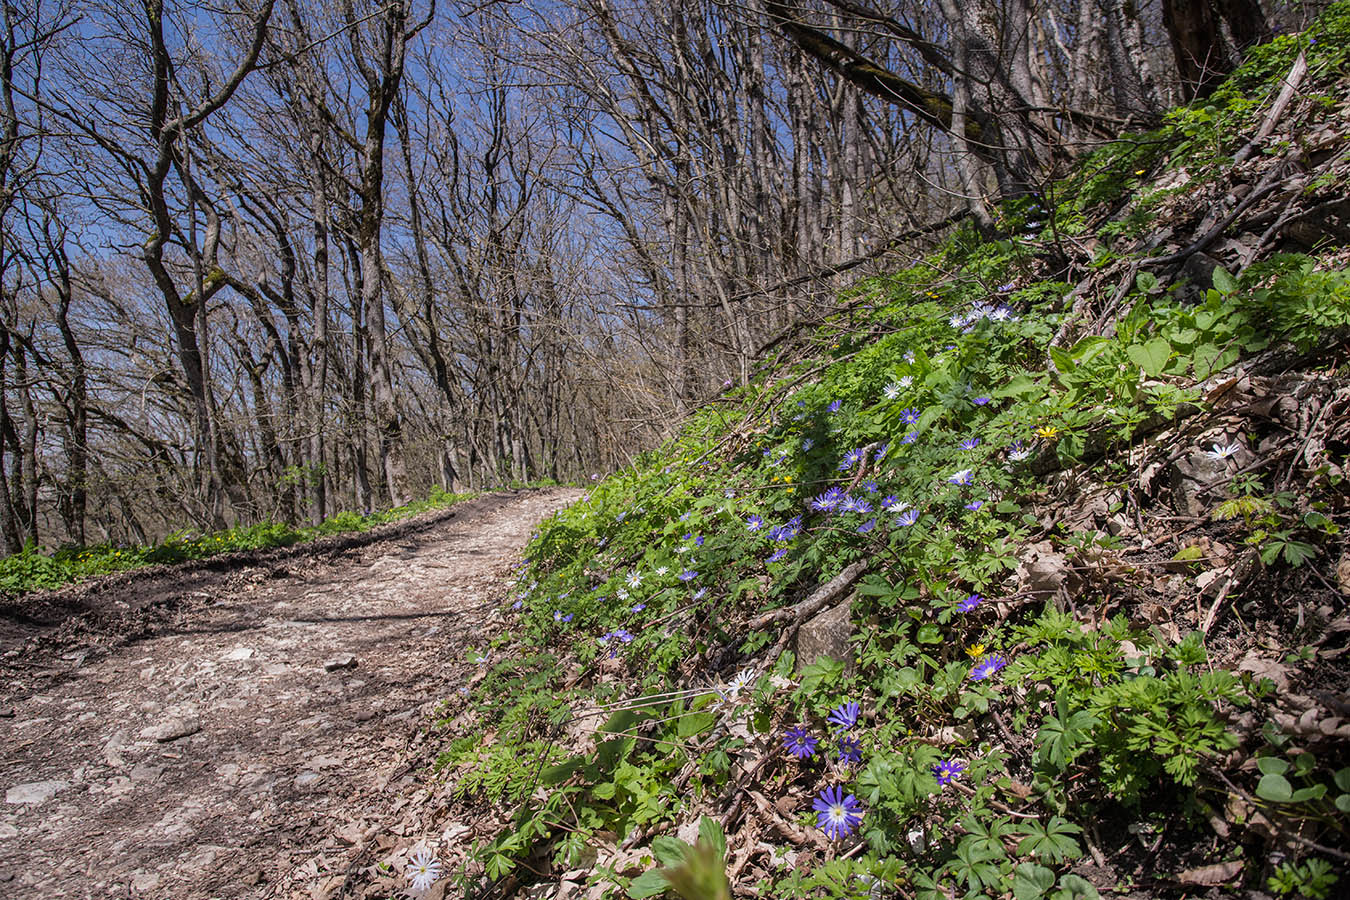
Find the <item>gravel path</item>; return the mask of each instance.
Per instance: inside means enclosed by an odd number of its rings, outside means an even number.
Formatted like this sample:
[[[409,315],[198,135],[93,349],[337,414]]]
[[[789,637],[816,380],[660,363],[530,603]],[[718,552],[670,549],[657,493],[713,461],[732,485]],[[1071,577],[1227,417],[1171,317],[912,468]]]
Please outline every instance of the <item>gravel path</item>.
[[[409,766],[407,749],[440,699],[459,687],[468,668],[463,655],[499,597],[519,551],[539,520],[580,495],[560,489],[487,496],[396,530],[390,537],[320,556],[294,550],[205,578],[166,571],[81,590],[87,608],[145,609],[144,596],[154,596],[156,614],[128,617],[120,634],[75,626],[11,628],[0,636],[0,785],[0,897],[145,898],[223,898],[291,895],[304,884],[304,896],[327,896],[341,888],[342,876],[315,863],[371,839],[371,820],[416,786],[421,775]]]

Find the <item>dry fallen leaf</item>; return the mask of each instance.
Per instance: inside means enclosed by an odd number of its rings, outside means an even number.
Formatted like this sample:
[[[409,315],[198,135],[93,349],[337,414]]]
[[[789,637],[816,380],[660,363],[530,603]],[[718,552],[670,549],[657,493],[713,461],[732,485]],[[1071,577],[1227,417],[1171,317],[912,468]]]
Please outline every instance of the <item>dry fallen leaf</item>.
[[[1186,870],[1177,876],[1178,880],[1184,884],[1207,886],[1219,885],[1234,881],[1242,870],[1244,863],[1240,860],[1213,864]]]

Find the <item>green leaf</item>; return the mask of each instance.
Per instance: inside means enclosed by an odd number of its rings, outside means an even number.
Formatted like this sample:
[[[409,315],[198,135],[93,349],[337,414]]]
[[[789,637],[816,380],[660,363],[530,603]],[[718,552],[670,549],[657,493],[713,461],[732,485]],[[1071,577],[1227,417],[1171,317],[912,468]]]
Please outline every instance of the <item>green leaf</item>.
[[[1229,295],[1236,291],[1238,285],[1236,281],[1228,271],[1220,266],[1213,270],[1212,277],[1214,288],[1223,295]]]
[[[1334,804],[1339,811],[1346,813],[1350,813],[1350,794],[1340,794],[1335,799]]]
[[[1298,803],[1319,799],[1325,795],[1326,791],[1326,785],[1321,783],[1295,790],[1291,798],[1291,802]]]
[[[942,637],[940,629],[936,624],[931,623],[927,623],[919,627],[916,638],[919,643],[928,644],[938,644],[942,642]]]
[[[690,846],[682,840],[668,835],[662,835],[653,839],[651,848],[658,861],[664,866],[671,867],[679,865],[685,861],[691,850]]]
[[[1287,802],[1291,800],[1293,795],[1293,789],[1291,784],[1283,775],[1275,773],[1268,773],[1263,775],[1258,784],[1255,792],[1258,797],[1277,802]]]
[[[1155,293],[1159,287],[1159,282],[1155,275],[1149,272],[1141,271],[1136,274],[1135,282],[1136,288],[1142,292],[1150,294]]]
[[[810,693],[823,684],[834,684],[842,677],[844,669],[844,663],[827,656],[822,656],[813,663],[803,668],[800,673],[801,689],[804,693]]]
[[[1339,789],[1343,791],[1350,792],[1350,767],[1346,767],[1341,769],[1334,773],[1333,778],[1334,782]]]
[[[664,874],[657,869],[652,869],[633,879],[628,888],[628,896],[636,900],[656,896],[667,890],[670,885]]]
[[[1094,886],[1079,875],[1068,873],[1059,880],[1059,888],[1053,896],[1053,900],[1099,900],[1100,895]]]
[[[1260,772],[1264,774],[1271,774],[1282,775],[1288,771],[1290,767],[1289,762],[1281,758],[1275,757],[1262,757],[1257,760],[1257,766]]]
[[[1000,500],[995,507],[995,511],[1000,514],[1005,515],[1015,514],[1020,511],[1021,507],[1015,502],[1008,500]]]
[[[1171,354],[1170,344],[1164,338],[1155,338],[1144,344],[1134,344],[1126,347],[1126,353],[1130,360],[1140,367],[1149,377],[1156,377],[1161,374]]]
[[[716,721],[716,715],[709,712],[699,712],[686,715],[680,718],[677,728],[677,733],[680,738],[688,738],[711,729]]]
[[[1045,894],[1055,883],[1055,873],[1051,869],[1029,862],[1025,862],[1018,865],[1014,870],[1013,885],[1013,892],[1016,900],[1037,900]]]
[[[1061,348],[1053,346],[1049,347],[1049,354],[1056,369],[1062,374],[1070,374],[1076,370],[1077,366],[1070,354]]]
[[[699,838],[713,848],[719,856],[724,856],[726,849],[726,839],[724,831],[720,823],[708,816],[704,816],[700,818],[699,829]]]

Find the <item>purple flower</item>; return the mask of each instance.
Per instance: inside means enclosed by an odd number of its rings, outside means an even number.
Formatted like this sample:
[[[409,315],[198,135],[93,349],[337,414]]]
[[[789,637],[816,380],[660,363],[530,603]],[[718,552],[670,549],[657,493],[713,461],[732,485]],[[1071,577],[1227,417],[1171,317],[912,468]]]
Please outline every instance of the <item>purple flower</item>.
[[[911,526],[916,523],[920,515],[918,509],[908,509],[901,513],[897,519],[897,525],[904,527]]]
[[[839,512],[854,512],[858,511],[859,500],[850,494],[846,494],[843,499],[839,507]]]
[[[876,482],[872,480],[868,480],[863,482],[862,486],[865,491],[870,494],[874,494],[880,492]]]
[[[1008,282],[1008,283],[998,286],[997,291],[1001,293],[1006,293],[1013,290],[1015,286],[1014,282]]]
[[[810,505],[813,510],[822,511],[833,511],[840,503],[844,498],[844,493],[839,487],[832,487],[827,490],[812,500]]]
[[[917,424],[920,418],[920,411],[915,408],[907,408],[901,412],[901,422],[907,425]]]
[[[875,452],[874,456],[874,460],[879,462],[886,454],[889,448],[889,443],[881,443]]]
[[[553,614],[553,618],[555,622],[567,623],[573,620],[573,614],[562,614],[560,610],[555,610]]]
[[[889,512],[898,512],[904,509],[908,505],[903,503],[894,495],[887,495],[881,502],[882,510]]]
[[[828,411],[832,413],[836,412],[840,409],[841,405],[841,400],[834,400],[827,407]]]
[[[988,404],[992,399],[988,397],[976,397],[971,399],[973,403],[978,406],[984,406]]]
[[[646,609],[646,603],[639,603],[634,605],[630,609],[631,612],[636,613],[640,612]]]
[[[964,600],[959,603],[957,607],[958,611],[964,613],[970,612],[983,602],[983,598],[977,594],[972,594]]]
[[[683,581],[688,582],[698,577],[698,572],[693,570],[685,570],[679,574],[678,578]]]
[[[985,680],[1006,666],[1007,660],[999,655],[992,655],[980,661],[970,673],[970,680],[975,681]]]
[[[834,709],[828,718],[829,723],[845,730],[849,730],[856,725],[860,712],[860,706],[855,702],[849,701]]]
[[[862,460],[863,454],[861,449],[855,449],[847,452],[837,467],[842,471],[846,471]]]
[[[1012,443],[1008,448],[1008,457],[1009,461],[1016,462],[1024,461],[1030,457],[1030,451],[1024,446],[1023,442],[1019,440]]]
[[[920,434],[916,431],[910,431],[901,439],[901,443],[906,445],[914,443],[918,438]]]
[[[940,786],[944,786],[953,782],[966,768],[965,764],[960,763],[953,760],[944,760],[935,765],[932,770]]]
[[[747,530],[754,532],[762,528],[764,523],[762,518],[758,515],[752,515],[747,518],[746,523]]]
[[[861,821],[864,816],[854,795],[844,796],[842,788],[835,786],[823,790],[813,803],[813,807],[818,813],[818,826],[833,840],[850,835]]]
[[[966,504],[964,508],[970,511],[976,511],[980,509],[983,505],[983,501],[976,500]]]
[[[866,522],[857,527],[857,534],[865,534],[871,532],[875,527],[877,523],[877,519],[875,517],[870,519]]]
[[[704,543],[704,538],[701,534],[695,538],[694,543],[695,547],[701,547]]]
[[[706,595],[707,591],[707,587],[701,587],[692,595],[692,599],[696,601],[702,599]]]
[[[813,439],[809,438],[804,438],[801,443],[801,447],[804,452],[811,450],[814,445]]]
[[[960,486],[967,486],[973,483],[973,472],[969,469],[963,469],[956,472],[947,479],[949,483]]]
[[[516,600],[512,605],[511,610],[518,610],[522,608],[523,604],[523,600]]]
[[[788,551],[784,548],[780,548],[769,557],[767,561],[769,563],[775,563],[780,561],[786,557]]]
[[[861,760],[861,744],[860,739],[844,737],[838,739],[838,760],[842,762],[853,763],[859,763]]]
[[[967,451],[971,451],[975,449],[980,445],[981,441],[979,438],[969,438],[964,440],[958,445],[960,450]]]
[[[806,759],[813,756],[818,742],[817,738],[810,736],[804,726],[800,726],[794,729],[788,729],[785,733],[784,744],[789,754],[799,759]]]

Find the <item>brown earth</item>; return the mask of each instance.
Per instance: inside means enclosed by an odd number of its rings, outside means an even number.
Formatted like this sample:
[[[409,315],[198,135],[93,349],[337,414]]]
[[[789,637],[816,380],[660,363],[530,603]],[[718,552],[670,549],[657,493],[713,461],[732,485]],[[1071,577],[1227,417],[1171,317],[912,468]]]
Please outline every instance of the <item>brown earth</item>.
[[[441,698],[459,689],[473,669],[464,657],[502,596],[518,551],[542,517],[578,498],[580,492],[559,489],[487,496],[367,536],[110,578],[31,602],[26,615],[0,618],[0,784],[7,798],[0,810],[0,897],[193,898],[331,896],[348,875],[340,861],[398,820],[398,809],[421,776],[410,748]]]

